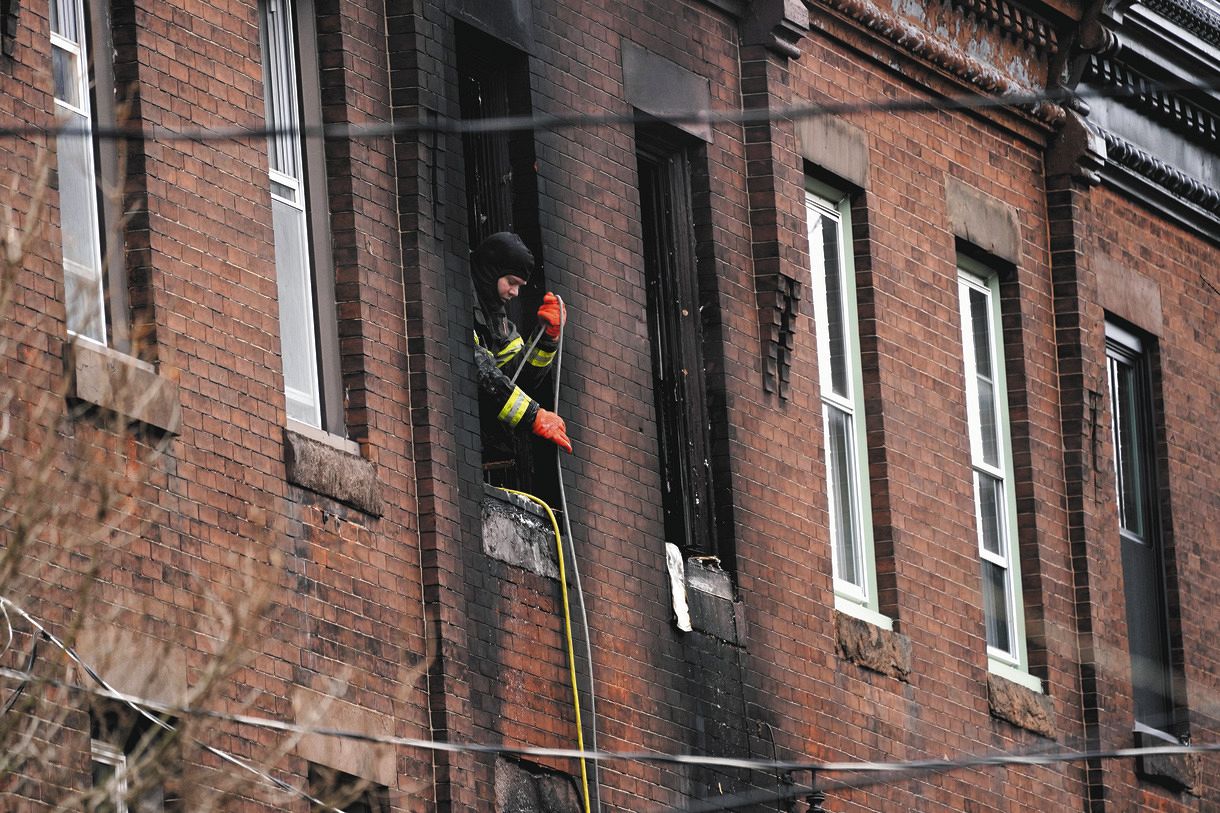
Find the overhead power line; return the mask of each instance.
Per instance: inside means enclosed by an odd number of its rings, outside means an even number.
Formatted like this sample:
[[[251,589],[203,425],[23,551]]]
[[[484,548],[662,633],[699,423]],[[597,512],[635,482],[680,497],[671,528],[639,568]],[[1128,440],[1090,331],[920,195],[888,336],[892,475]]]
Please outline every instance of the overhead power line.
[[[48,641],[63,652],[101,688],[92,688],[39,677],[28,671],[22,672],[0,668],[0,675],[17,679],[21,682],[3,711],[9,711],[18,694],[34,682],[57,685],[67,688],[121,701],[154,725],[166,731],[174,731],[175,727],[158,715],[166,713],[175,714],[165,708],[158,708],[159,704],[125,695],[112,687],[70,647],[52,633],[29,613],[6,597],[0,596],[0,607],[13,610],[35,628],[43,640]],[[250,773],[280,790],[291,794],[334,813],[344,813],[330,804],[314,797],[308,792],[274,776],[254,765],[223,750],[196,740],[201,748],[225,762]],[[36,650],[36,642],[28,664],[32,665]],[[181,709],[188,713],[193,710]]]
[[[336,124],[309,123],[302,127],[274,128],[256,125],[211,128],[201,127],[175,130],[167,127],[138,125],[84,128],[77,126],[50,127],[31,125],[0,127],[0,138],[51,136],[88,136],[110,140],[171,142],[176,141],[201,142],[243,140],[288,135],[336,140],[354,140],[423,133],[458,134],[484,134],[531,130],[554,131],[634,124],[638,119],[634,111],[615,113],[579,113],[463,119],[431,114],[407,120]],[[1057,88],[1018,94],[990,95],[972,94],[926,98],[868,100],[855,102],[832,102],[751,109],[694,109],[649,116],[651,120],[674,124],[748,124],[879,112],[888,113],[971,110],[1008,107],[1031,108],[1045,104],[1062,104],[1077,99],[1104,98],[1136,98],[1155,92],[1179,93],[1220,89],[1220,75],[1205,81],[1179,82],[1142,81],[1138,87],[1061,89]]]
[[[117,691],[73,650],[21,607],[0,595],[0,607],[13,610],[34,627],[43,638],[61,650],[96,683],[95,687],[39,677],[29,671],[0,668],[0,677],[18,681],[20,691],[35,682],[99,696],[124,703],[160,727],[172,729],[162,716],[197,716],[297,736],[316,735],[346,740],[432,751],[520,756],[553,759],[672,764],[731,770],[772,772],[778,774],[809,772],[815,777],[833,774],[846,776],[812,784],[796,784],[777,790],[753,791],[692,803],[685,813],[707,813],[793,798],[820,791],[891,783],[927,775],[981,767],[1049,765],[1103,759],[1121,759],[1156,756],[1220,753],[1220,743],[1172,745],[1087,751],[1071,750],[965,755],[952,758],[898,761],[822,761],[743,758],[642,751],[632,752],[588,751],[578,749],[513,746],[498,744],[450,742],[370,733],[162,703]],[[201,742],[203,749],[283,790],[334,810],[304,791],[231,754]]]
[[[23,682],[35,681],[122,702],[154,715],[195,716],[294,735],[318,735],[347,740],[441,752],[525,756],[562,759],[585,759],[603,762],[635,762],[685,765],[729,770],[768,771],[785,773],[810,771],[816,774],[856,774],[880,778],[938,772],[977,767],[1020,765],[1044,765],[1098,759],[1167,755],[1203,754],[1220,752],[1220,743],[1171,745],[1090,751],[1071,750],[969,755],[952,758],[898,761],[829,761],[787,760],[715,756],[647,751],[586,751],[578,749],[444,741],[370,733],[326,726],[308,725],[250,715],[169,704],[117,691],[102,681],[97,688],[37,676],[18,670],[0,668],[0,677]],[[51,640],[99,682],[100,678],[67,647],[52,636]],[[856,780],[849,783],[853,787],[862,784]]]

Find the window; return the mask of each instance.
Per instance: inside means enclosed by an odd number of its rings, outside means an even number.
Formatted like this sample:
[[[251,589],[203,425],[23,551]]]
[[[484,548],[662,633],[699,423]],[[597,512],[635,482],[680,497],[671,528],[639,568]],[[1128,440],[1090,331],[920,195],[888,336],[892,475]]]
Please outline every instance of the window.
[[[463,136],[469,240],[472,247],[491,234],[501,231],[515,231],[532,249],[539,244],[538,203],[533,135],[529,130],[467,134]],[[463,119],[477,119],[532,115],[527,55],[483,33],[459,24],[457,34],[459,77],[459,103]],[[531,289],[539,287],[531,281]]]
[[[165,729],[124,704],[101,700],[91,714],[91,755],[93,787],[102,793],[92,809],[102,813],[163,813],[177,808],[177,803],[166,792],[166,780],[177,769],[175,758],[160,735]]]
[[[272,130],[268,148],[284,381],[288,418],[339,435],[345,435],[334,287],[333,253],[331,248],[323,139],[303,136],[301,128],[307,124],[318,125],[322,120],[313,0],[261,0],[260,7],[264,82],[267,126]]]
[[[1132,331],[1108,321],[1106,328],[1111,424],[1115,464],[1117,507],[1136,724],[1163,733],[1175,732],[1176,724],[1165,569],[1155,460],[1156,426],[1153,406],[1149,343]]]
[[[639,175],[648,321],[651,346],[666,541],[691,554],[718,555],[714,526],[708,408],[706,402],[691,183],[691,164],[695,148],[672,132],[645,127],[637,128],[637,160]]]
[[[57,168],[67,329],[74,335],[128,350],[127,302],[120,236],[121,193],[118,188],[118,159],[114,141],[102,141],[95,136],[99,128],[115,124],[115,111],[111,32],[104,4],[77,0],[50,0],[50,20],[55,106],[60,125],[69,131],[56,138]]]
[[[975,506],[977,543],[981,562],[983,600],[989,665],[992,672],[1040,691],[1040,681],[1028,674],[1019,565],[1016,547],[1016,509],[1004,361],[1000,338],[999,276],[964,258],[959,261],[958,283]]]
[[[834,583],[837,609],[891,629],[892,621],[877,611],[876,567],[872,547],[871,514],[864,417],[855,282],[850,246],[850,201],[818,185],[806,194],[807,223],[823,418]]]
[[[529,283],[507,309],[528,342],[532,320],[547,289],[538,212],[537,175],[533,132],[524,131],[464,134],[463,138],[468,243],[472,249],[493,233],[509,230],[519,235],[534,254],[535,266]],[[532,114],[527,56],[493,37],[459,23],[456,33],[460,111],[465,120]],[[492,485],[527,490],[554,504],[560,495],[555,467],[544,462],[554,460],[554,446],[529,434],[506,437],[498,421],[485,416],[482,437],[484,480]],[[554,409],[550,378],[527,393],[547,409]]]
[[[347,773],[328,767],[311,763],[309,767],[308,784],[308,794],[326,805],[311,804],[311,811],[331,811],[335,809],[348,813],[389,813],[389,795],[386,787]]]

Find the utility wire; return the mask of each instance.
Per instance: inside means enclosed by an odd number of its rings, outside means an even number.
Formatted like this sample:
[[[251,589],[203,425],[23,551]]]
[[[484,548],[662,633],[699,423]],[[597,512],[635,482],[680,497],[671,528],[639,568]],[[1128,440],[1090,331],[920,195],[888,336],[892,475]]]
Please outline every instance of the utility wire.
[[[1220,742],[1201,745],[1170,745],[1139,748],[1049,751],[1044,749],[1025,753],[1000,753],[988,755],[972,755],[950,759],[921,760],[887,763],[826,763],[821,767],[808,766],[800,770],[811,772],[815,778],[822,773],[834,772],[855,773],[859,776],[794,784],[782,791],[764,790],[748,791],[699,801],[682,808],[682,813],[711,813],[768,804],[835,790],[852,790],[884,785],[971,768],[1021,766],[1043,766],[1103,759],[1122,759],[1164,755],[1195,755],[1220,753]]]
[[[942,772],[961,768],[1016,765],[1042,765],[1107,758],[1133,758],[1145,756],[1207,754],[1220,752],[1220,743],[1171,745],[1090,751],[1069,750],[1047,753],[1003,753],[940,759],[885,762],[869,761],[824,762],[727,757],[644,751],[583,751],[579,749],[535,747],[431,740],[370,733],[324,726],[306,725],[243,714],[177,706],[119,692],[110,687],[95,688],[53,679],[44,679],[16,670],[0,668],[0,677],[16,680],[38,679],[43,683],[120,701],[151,713],[176,716],[196,716],[294,735],[318,735],[347,740],[435,751],[613,762],[634,762],[683,765],[741,770],[859,774],[871,780],[843,780],[838,787],[856,787],[892,781],[895,776],[905,778],[918,773]]]
[[[202,142],[256,139],[295,135],[332,140],[376,138],[416,133],[481,134],[532,130],[551,131],[632,124],[638,120],[634,112],[598,114],[580,113],[462,119],[432,114],[405,121],[308,125],[293,127],[242,126],[175,130],[162,126],[83,127],[71,125],[52,127],[33,125],[0,127],[0,138],[48,136],[87,136],[108,140],[175,142],[180,141]],[[997,95],[969,94],[936,98],[871,100],[858,102],[832,102],[752,109],[696,109],[653,116],[653,120],[674,124],[758,123],[875,112],[921,112],[983,109],[1005,107],[1034,107],[1045,103],[1057,104],[1092,98],[1138,98],[1157,91],[1175,93],[1220,89],[1220,75],[1203,81],[1181,82],[1157,82],[1143,79],[1137,87],[1068,89],[1062,88]]]
[[[0,668],[0,675],[17,678],[22,681],[13,697],[35,679],[45,683],[88,692],[122,702],[161,729],[172,732],[177,730],[158,715],[167,713],[179,716],[199,711],[190,709],[178,709],[121,693],[112,687],[70,647],[55,636],[27,612],[8,598],[0,596],[0,607],[13,610],[39,631],[43,639],[50,642],[62,651],[95,682],[100,686],[100,690],[76,685],[63,681],[40,679],[28,671],[22,672]],[[344,813],[339,809],[231,754],[195,739],[197,743],[209,753],[256,776],[283,791],[304,799],[333,813]],[[30,658],[31,666],[36,652],[36,644]],[[4,709],[5,713],[11,708],[11,704]]]
[[[1012,765],[1042,765],[1094,759],[1220,753],[1220,743],[1171,745],[1090,751],[1068,750],[1055,752],[1003,753],[937,759],[883,762],[878,761],[830,762],[726,757],[656,752],[609,752],[438,741],[415,738],[373,734],[322,726],[306,725],[243,714],[177,706],[120,692],[111,686],[73,650],[17,604],[0,595],[0,607],[11,609],[38,630],[43,639],[58,647],[101,688],[36,676],[29,672],[0,667],[0,677],[26,682],[33,681],[116,700],[127,704],[165,729],[173,729],[157,715],[197,716],[299,735],[318,735],[426,750],[595,760],[602,762],[622,761],[675,764],[745,770],[828,773],[852,773],[882,777],[889,775],[936,772],[973,767]],[[304,795],[301,791],[225,753],[204,745],[210,752],[255,773],[284,789]]]

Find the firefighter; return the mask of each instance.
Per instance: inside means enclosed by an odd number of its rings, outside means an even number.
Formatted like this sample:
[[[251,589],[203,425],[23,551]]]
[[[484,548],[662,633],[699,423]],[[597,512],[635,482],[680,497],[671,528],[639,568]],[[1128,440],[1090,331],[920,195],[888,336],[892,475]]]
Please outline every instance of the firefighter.
[[[559,337],[566,320],[566,308],[553,293],[547,292],[537,313],[539,322],[544,326],[543,335],[526,360],[514,386],[510,377],[521,363],[520,356],[527,348],[516,326],[508,316],[506,306],[528,282],[535,262],[532,254],[518,235],[510,232],[500,232],[487,237],[471,254],[471,273],[476,295],[475,322],[475,353],[482,411],[510,429],[530,429],[535,434],[570,452],[572,448],[563,419],[555,413],[545,409],[526,393],[545,377],[555,356]]]

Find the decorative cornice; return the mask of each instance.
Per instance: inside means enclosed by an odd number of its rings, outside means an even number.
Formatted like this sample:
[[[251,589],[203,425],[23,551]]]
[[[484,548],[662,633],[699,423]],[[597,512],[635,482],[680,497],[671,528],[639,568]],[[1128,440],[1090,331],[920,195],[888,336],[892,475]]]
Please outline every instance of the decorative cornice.
[[[1220,15],[1208,8],[1192,0],[1142,0],[1144,5],[1166,19],[1213,45],[1220,46]]]
[[[1120,91],[1120,101],[1144,112],[1150,117],[1166,123],[1176,129],[1214,144],[1220,141],[1220,118],[1178,95],[1170,92],[1132,70],[1128,67],[1104,56],[1092,55],[1087,65],[1084,78]]]
[[[986,93],[999,96],[1010,95],[1031,95],[1037,93],[1035,89],[1022,85],[1005,76],[994,68],[970,56],[954,46],[935,38],[913,24],[879,7],[869,0],[827,0],[829,6],[918,57],[926,60]],[[1047,101],[1031,105],[1018,105],[1046,124],[1056,128],[1067,118],[1063,106]]]
[[[742,24],[742,40],[745,45],[762,45],[783,58],[798,59],[800,55],[800,44],[809,28],[808,11],[802,0],[753,0]]]
[[[1006,0],[951,0],[952,5],[973,17],[982,24],[997,30],[1033,49],[1052,55],[1058,53],[1058,40],[1056,31],[1048,21]]]
[[[1133,172],[1213,215],[1220,216],[1220,191],[1203,183],[1195,178],[1162,161],[1155,156],[1132,143],[1108,131],[1102,131],[1106,146],[1107,160]]]
[[[1066,175],[1071,176],[1088,185],[1094,185],[1100,182],[1100,171],[1106,163],[1106,149],[1104,140],[1097,128],[1093,126],[1079,113],[1072,111],[1047,150],[1045,167],[1048,178]]]

